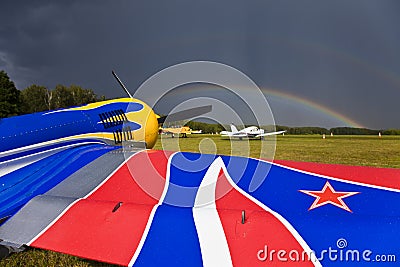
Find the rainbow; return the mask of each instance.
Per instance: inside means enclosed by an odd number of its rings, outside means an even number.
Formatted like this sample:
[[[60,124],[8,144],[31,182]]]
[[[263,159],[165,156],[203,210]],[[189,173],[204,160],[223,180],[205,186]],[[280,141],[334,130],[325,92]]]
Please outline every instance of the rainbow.
[[[270,98],[271,96],[280,99],[284,100],[289,101],[300,106],[301,107],[309,109],[317,114],[325,115],[338,121],[342,122],[344,126],[359,128],[365,128],[364,126],[350,118],[342,114],[327,107],[305,98],[295,95],[284,92],[282,90],[274,89],[264,87],[260,88],[262,92],[266,97],[268,102],[272,102]],[[174,91],[173,94],[176,95],[186,95],[191,93],[200,92],[204,93],[208,91],[212,92],[216,90],[215,89],[206,84],[195,84],[197,85],[188,87],[183,90]],[[243,88],[238,89],[245,91],[251,89]]]
[[[333,110],[325,106],[323,106],[308,99],[304,98],[280,91],[267,88],[261,88],[262,92],[266,95],[268,100],[268,96],[273,96],[284,99],[292,101],[306,107],[334,118],[342,122],[347,126],[359,128],[364,128],[364,126],[349,118],[340,113]]]

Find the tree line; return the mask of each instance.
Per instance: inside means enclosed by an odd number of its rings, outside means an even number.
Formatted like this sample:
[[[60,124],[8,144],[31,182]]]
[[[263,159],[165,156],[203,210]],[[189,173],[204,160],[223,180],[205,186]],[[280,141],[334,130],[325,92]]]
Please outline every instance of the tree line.
[[[187,126],[192,129],[195,130],[202,130],[202,133],[212,134],[213,133],[218,133],[224,130],[224,126],[219,124],[211,124],[202,122],[192,121],[188,121],[185,126]]]
[[[263,126],[260,128],[267,129],[266,131],[280,131],[285,130],[286,134],[301,135],[323,134],[328,135],[332,134],[337,135],[377,135],[380,133],[383,135],[400,135],[400,129],[375,130],[371,129],[364,128],[348,127],[337,127],[328,129],[321,127],[291,127],[278,125],[274,126],[269,125],[267,126]],[[202,133],[218,133],[224,130],[230,131],[230,125],[214,124],[210,124],[202,122],[190,121],[184,125],[187,126],[194,130],[202,130]],[[248,127],[253,125],[245,125],[242,127]]]
[[[18,90],[5,71],[1,70],[0,73],[0,118],[37,112],[58,109],[73,106],[77,106],[97,101],[106,100],[104,96],[98,97],[92,89],[85,89],[76,85],[67,86],[59,84],[53,89],[49,89],[44,86],[36,85],[32,85],[22,90]]]
[[[322,135],[323,134],[327,135],[331,134],[336,135],[377,135],[380,133],[383,135],[400,135],[400,129],[388,129],[386,130],[382,129],[378,130],[365,128],[349,127],[335,127],[330,129],[319,127],[290,127],[277,125],[276,128],[277,131],[286,130],[288,134],[299,134],[303,135],[318,134]]]

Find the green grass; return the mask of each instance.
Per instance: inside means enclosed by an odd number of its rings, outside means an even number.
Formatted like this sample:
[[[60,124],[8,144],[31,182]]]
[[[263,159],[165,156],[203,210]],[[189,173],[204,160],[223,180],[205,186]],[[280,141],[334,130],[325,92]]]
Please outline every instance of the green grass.
[[[276,140],[275,159],[280,159],[300,161],[305,161],[340,164],[400,168],[400,136],[385,136],[381,137],[375,136],[328,136],[324,139],[319,135],[279,135]],[[274,150],[274,145],[273,138],[269,138],[264,141],[256,140],[232,141],[233,147],[229,140],[223,140],[219,136],[211,135],[192,135],[187,138],[174,138],[164,137],[157,142],[155,149],[159,149],[176,150],[177,142],[181,151],[200,152],[199,145],[204,138],[211,139],[214,143],[216,147],[216,153],[226,155],[240,155],[247,154],[240,148],[246,148],[248,143],[250,150],[249,156],[257,158],[268,156],[269,152]],[[262,144],[268,153],[260,153],[260,148]],[[209,145],[205,147],[206,152],[213,152]]]
[[[59,253],[37,249],[27,249],[29,250],[20,253],[14,254],[7,258],[0,260],[0,266],[5,267],[14,267],[18,266],[23,267],[87,267],[94,267],[117,266],[83,259],[76,257]]]
[[[384,136],[380,138],[377,136],[340,136],[328,137],[324,140],[320,135],[314,136],[284,136],[278,138],[277,149],[275,159],[284,159],[300,161],[306,161],[352,165],[357,165],[390,168],[400,168],[400,136]]]
[[[400,136],[384,136],[380,138],[377,136],[336,136],[332,137],[328,136],[324,139],[319,135],[286,135],[277,137],[276,144],[275,158],[280,159],[329,163],[395,168],[400,168]],[[182,151],[203,152],[214,153],[229,155],[246,155],[248,146],[250,149],[249,156],[254,157],[267,156],[274,151],[274,145],[273,138],[270,138],[265,141],[256,140],[244,141],[236,141],[222,140],[219,136],[211,135],[192,135],[187,138],[176,138],[164,137],[157,142],[155,149],[177,150],[178,148]],[[26,252],[15,254],[8,258],[0,260],[0,266],[14,267],[15,266],[35,266],[39,267],[50,266],[73,266],[82,267],[113,266],[113,265],[104,264],[58,253],[29,248]],[[263,153],[259,152],[261,147],[268,151]]]

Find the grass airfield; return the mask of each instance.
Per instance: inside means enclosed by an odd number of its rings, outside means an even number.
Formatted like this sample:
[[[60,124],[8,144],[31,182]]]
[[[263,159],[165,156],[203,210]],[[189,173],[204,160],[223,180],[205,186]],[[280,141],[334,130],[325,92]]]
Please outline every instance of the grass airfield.
[[[321,135],[281,135],[276,137],[276,142],[275,159],[341,164],[369,166],[389,168],[400,168],[400,136],[350,136],[346,135],[340,136],[327,136],[324,140]],[[172,138],[168,136],[164,136],[160,137],[154,149],[159,149],[176,150],[177,147],[182,151],[197,152],[201,151],[204,152],[228,155],[248,155],[251,157],[260,157],[260,146],[269,151],[270,156],[275,147],[274,137],[268,138],[264,141],[257,140],[231,141],[235,144],[231,146],[230,140],[223,140],[217,135],[192,134],[187,138]],[[65,267],[74,266],[78,267],[101,266],[114,266],[58,253],[34,249],[28,249],[27,251],[13,255],[0,261],[0,266],[10,267],[13,266],[35,266],[39,267],[56,266]],[[248,154],[243,147],[250,148]]]
[[[324,140],[321,135],[278,135],[276,139],[275,159],[326,163],[369,166],[389,168],[400,168],[400,136],[384,136],[380,137],[376,136],[358,135],[357,136],[347,135],[327,136]],[[222,139],[217,135],[201,135],[193,134],[186,138],[172,138],[168,136],[162,136],[156,144],[155,149],[175,150],[176,145],[170,145],[179,142],[179,147],[181,151],[199,152],[201,150],[199,146],[204,139],[211,139],[214,143],[216,147],[216,153],[224,155],[241,155],[246,154],[240,149],[232,148],[230,141]],[[236,144],[243,144],[244,148],[248,143],[250,147],[249,157],[260,158],[260,149],[261,143],[268,150],[274,150],[274,137],[268,137],[265,141],[255,140],[232,140]],[[204,152],[213,152],[211,148],[207,150],[207,146]]]

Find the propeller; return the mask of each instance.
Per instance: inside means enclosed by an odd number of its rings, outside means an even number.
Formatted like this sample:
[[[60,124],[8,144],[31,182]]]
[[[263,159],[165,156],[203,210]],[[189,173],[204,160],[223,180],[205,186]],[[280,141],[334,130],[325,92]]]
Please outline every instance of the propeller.
[[[199,116],[209,112],[213,109],[211,105],[206,105],[208,106],[204,106],[192,108],[181,111],[164,116],[159,117],[158,119],[158,123],[161,124],[165,122],[167,118],[169,122],[178,121],[184,120]],[[114,70],[112,70],[112,73],[115,78],[122,88],[127,94],[130,98],[134,98],[133,97],[130,93],[126,87],[116,74]]]
[[[112,72],[112,73],[115,78],[120,85],[130,98],[134,98],[133,97],[123,83],[119,78],[117,75],[114,71],[113,69]]]
[[[161,124],[168,120],[169,122],[178,121],[184,120],[199,116],[209,112],[213,109],[211,105],[207,105],[205,106],[197,107],[188,109],[174,113],[158,118],[158,123]]]

